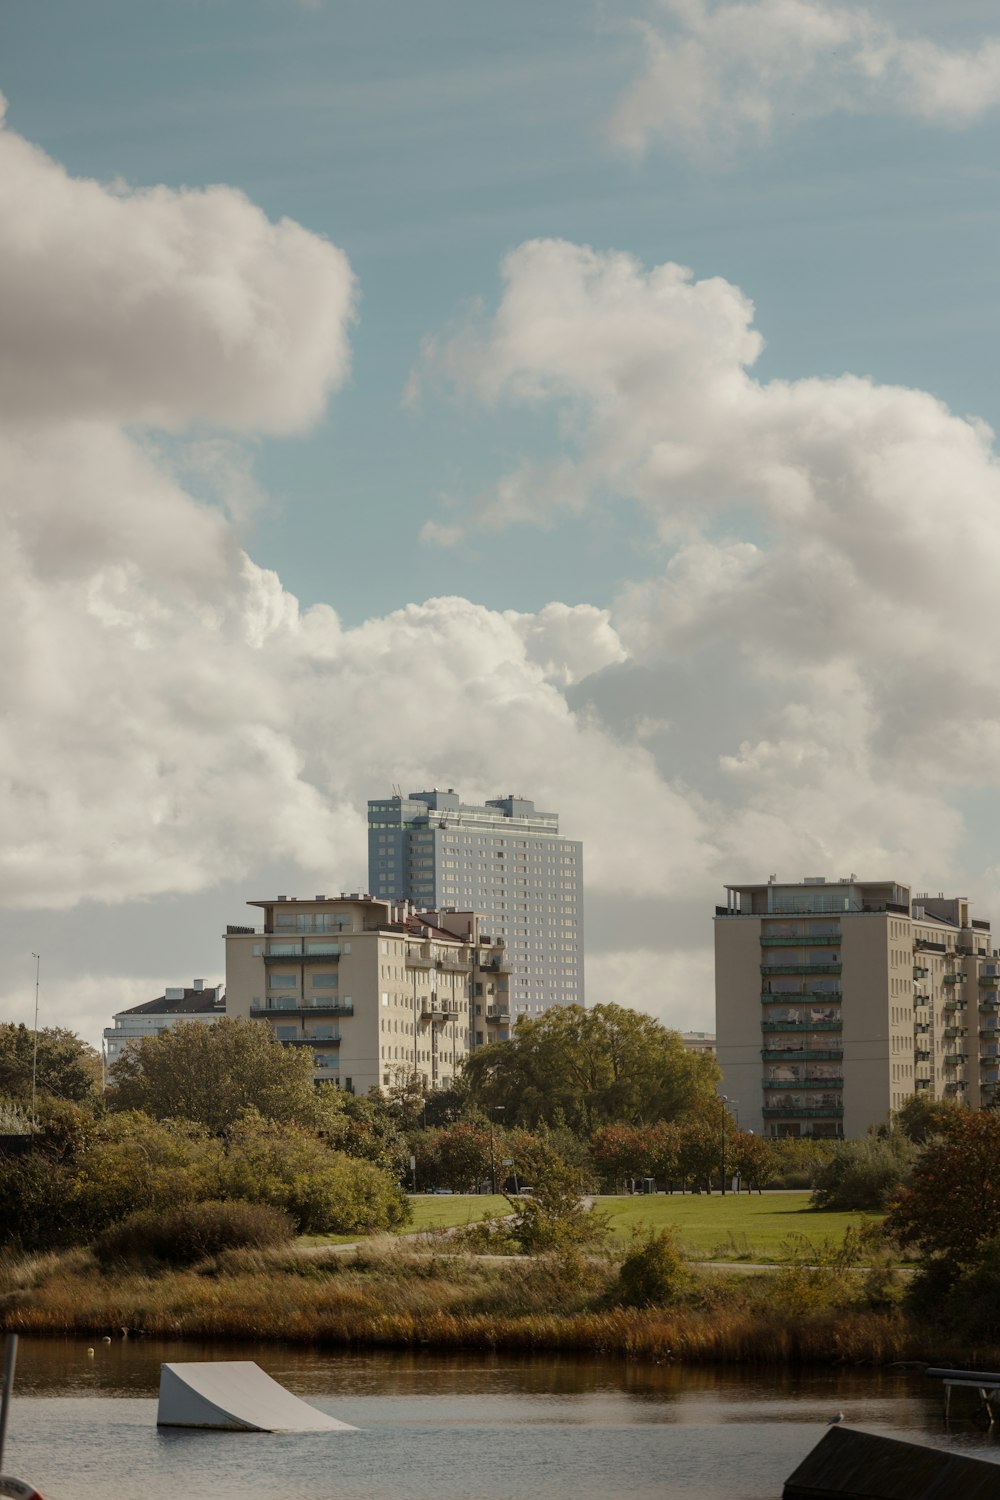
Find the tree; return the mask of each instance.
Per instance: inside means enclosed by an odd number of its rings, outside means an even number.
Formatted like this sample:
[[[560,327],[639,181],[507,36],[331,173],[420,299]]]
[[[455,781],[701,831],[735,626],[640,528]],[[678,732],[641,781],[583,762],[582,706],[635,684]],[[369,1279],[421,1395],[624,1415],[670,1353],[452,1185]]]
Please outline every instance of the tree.
[[[180,1118],[198,1122],[217,1133],[232,1125],[243,1110],[254,1109],[267,1118],[286,1121],[315,1119],[317,1100],[311,1080],[311,1061],[303,1050],[283,1047],[260,1022],[239,1018],[223,1018],[213,1023],[185,1022],[158,1035],[129,1043],[114,1069],[112,1086],[105,1097],[111,1110],[141,1110],[157,1119]]]
[[[722,1162],[722,1137],[720,1124],[698,1119],[681,1126],[678,1155],[678,1172],[683,1181],[711,1191],[713,1177],[719,1173]],[[731,1140],[727,1133],[726,1144],[726,1171],[728,1175]]]
[[[588,1010],[577,1005],[553,1007],[538,1018],[520,1020],[510,1039],[475,1050],[464,1068],[471,1099],[485,1111],[502,1104],[506,1126],[567,1125],[578,1135],[589,1136],[599,1125],[616,1122],[639,1124],[685,1118],[713,1094],[720,1073],[712,1055],[687,1053],[680,1038],[651,1017],[614,1004],[600,1004]]]
[[[945,1099],[935,1099],[924,1093],[911,1095],[895,1114],[894,1121],[897,1126],[910,1141],[922,1146],[932,1135],[939,1134],[953,1114],[964,1107],[955,1102]]]
[[[100,1079],[100,1062],[97,1052],[66,1028],[41,1028],[37,1034],[36,1093],[80,1103],[93,1097]],[[24,1024],[0,1023],[0,1097],[25,1105],[30,1103],[32,1092],[32,1076],[36,1034]]]
[[[531,1254],[600,1244],[607,1239],[609,1231],[607,1220],[602,1214],[591,1211],[582,1194],[579,1178],[572,1168],[554,1163],[552,1168],[543,1176],[530,1197],[513,1197],[509,1199],[514,1215],[509,1227],[511,1236],[525,1253]]]
[[[409,1152],[406,1141],[401,1131],[398,1106],[375,1091],[367,1096],[357,1096],[325,1084],[316,1094],[314,1119],[321,1133],[329,1144],[352,1158],[371,1161],[395,1179],[403,1176],[407,1168]]]
[[[738,1131],[732,1136],[731,1147],[733,1168],[750,1191],[755,1190],[760,1194],[774,1174],[777,1159],[773,1144],[765,1138],[750,1131]]]
[[[909,1183],[900,1192],[886,1220],[886,1230],[902,1244],[915,1244],[926,1254],[961,1264],[977,1261],[984,1245],[1000,1236],[1000,1114],[956,1110],[943,1121],[940,1133],[927,1141],[913,1168]]]
[[[888,1132],[871,1131],[860,1139],[837,1142],[830,1159],[818,1169],[810,1206],[819,1210],[881,1210],[907,1179],[913,1164],[916,1149],[903,1131],[893,1130]]]

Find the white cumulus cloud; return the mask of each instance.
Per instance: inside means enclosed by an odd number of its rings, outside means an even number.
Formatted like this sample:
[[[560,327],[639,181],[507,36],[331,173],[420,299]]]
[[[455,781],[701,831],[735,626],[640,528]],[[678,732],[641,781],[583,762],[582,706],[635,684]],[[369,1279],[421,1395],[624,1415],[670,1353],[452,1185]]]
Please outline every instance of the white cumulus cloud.
[[[987,37],[977,47],[963,50],[946,47],[924,35],[905,35],[867,8],[812,0],[661,0],[657,21],[636,22],[644,55],[644,70],[621,98],[610,125],[613,138],[627,150],[641,154],[655,141],[674,151],[705,155],[761,143],[792,121],[842,112],[907,116],[952,126],[965,126],[1000,104],[1000,37]]]

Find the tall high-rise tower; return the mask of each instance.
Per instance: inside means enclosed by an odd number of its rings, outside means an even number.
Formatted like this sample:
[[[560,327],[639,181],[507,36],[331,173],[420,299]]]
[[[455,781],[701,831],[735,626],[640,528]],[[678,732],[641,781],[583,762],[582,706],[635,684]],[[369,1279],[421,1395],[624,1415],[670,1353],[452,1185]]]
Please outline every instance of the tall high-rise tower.
[[[454,789],[417,792],[369,801],[369,884],[372,894],[383,899],[411,899],[418,907],[475,910],[488,917],[494,938],[504,941],[511,970],[510,1003],[511,1017],[540,1013],[555,1003],[584,1003],[582,843],[560,835],[558,814],[537,812],[532,801],[513,796],[489,800],[483,806],[464,804]]]

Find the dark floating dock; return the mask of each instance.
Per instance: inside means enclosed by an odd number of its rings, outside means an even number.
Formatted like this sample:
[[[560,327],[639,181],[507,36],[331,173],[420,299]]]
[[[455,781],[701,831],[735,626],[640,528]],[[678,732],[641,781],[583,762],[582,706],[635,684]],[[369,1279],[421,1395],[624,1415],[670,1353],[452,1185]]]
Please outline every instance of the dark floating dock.
[[[1000,1464],[837,1425],[830,1429],[784,1484],[783,1500],[1000,1500]]]

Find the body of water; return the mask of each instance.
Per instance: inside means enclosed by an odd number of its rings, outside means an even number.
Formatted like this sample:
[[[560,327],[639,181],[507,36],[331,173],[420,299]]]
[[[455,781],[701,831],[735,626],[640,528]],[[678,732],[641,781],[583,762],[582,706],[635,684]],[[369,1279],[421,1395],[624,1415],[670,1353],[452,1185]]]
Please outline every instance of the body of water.
[[[779,1500],[784,1480],[822,1435],[827,1421],[839,1409],[858,1426],[1000,1459],[990,1434],[963,1420],[944,1427],[940,1385],[912,1372],[740,1371],[476,1355],[323,1352],[268,1345],[214,1346],[123,1339],[87,1352],[87,1341],[21,1340],[5,1468],[36,1484],[48,1500],[172,1500],[191,1492],[232,1500],[498,1500],[663,1500]],[[359,1431],[294,1435],[158,1430],[155,1425],[160,1362],[202,1359],[251,1359],[291,1390]]]

